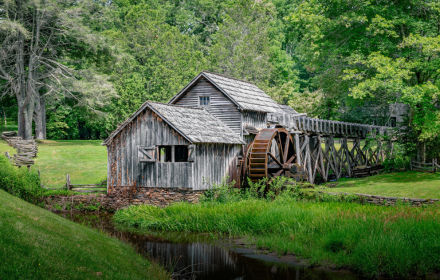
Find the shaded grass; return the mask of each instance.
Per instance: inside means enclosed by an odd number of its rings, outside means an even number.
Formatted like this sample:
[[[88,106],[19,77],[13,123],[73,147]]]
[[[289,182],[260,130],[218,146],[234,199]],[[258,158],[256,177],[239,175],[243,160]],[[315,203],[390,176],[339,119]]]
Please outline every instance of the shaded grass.
[[[342,178],[336,182],[330,184],[334,185],[336,183],[336,187],[324,189],[317,188],[318,191],[333,192],[360,193],[398,197],[421,198],[429,198],[440,199],[440,173],[430,173],[410,171],[404,172],[382,174],[363,178]]]
[[[175,204],[163,209],[151,206],[134,206],[117,212],[114,218],[118,223],[150,230],[180,231],[226,233],[234,237],[246,237],[259,246],[268,248],[281,254],[292,253],[307,259],[311,265],[321,265],[330,262],[339,267],[349,267],[363,274],[373,277],[380,275],[386,275],[392,277],[406,277],[440,271],[440,241],[438,234],[440,227],[439,208],[435,206],[427,209],[411,208],[405,206],[393,207],[382,207],[345,203],[322,203],[300,202],[285,198],[270,202],[260,199],[252,199],[226,203],[206,203],[194,205],[185,203]]]
[[[0,279],[135,279],[169,279],[169,275],[157,265],[151,263],[136,253],[132,247],[115,239],[106,236],[92,229],[76,224],[43,209],[19,199],[0,190],[0,264]]]
[[[46,187],[53,188],[60,188],[64,186],[66,182],[66,174],[70,175],[72,184],[97,184],[106,178],[107,172],[107,157],[106,146],[101,146],[102,140],[62,140],[58,141],[50,140],[38,140],[38,153],[35,159],[35,165],[31,168],[34,170],[40,170],[41,174],[42,182]],[[7,145],[6,141],[0,140],[0,153],[8,151],[11,155],[15,153],[15,149]]]
[[[5,126],[2,120],[2,124],[0,126],[0,134],[5,131],[18,131],[18,125],[13,123],[9,123],[6,125]]]

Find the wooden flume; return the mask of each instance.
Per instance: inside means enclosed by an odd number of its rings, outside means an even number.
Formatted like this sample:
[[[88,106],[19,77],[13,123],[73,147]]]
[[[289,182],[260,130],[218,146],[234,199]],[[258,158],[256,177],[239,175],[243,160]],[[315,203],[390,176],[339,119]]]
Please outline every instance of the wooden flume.
[[[292,115],[282,114],[277,116],[272,114],[267,118],[274,128],[260,130],[253,141],[248,145],[243,162],[242,180],[246,181],[248,177],[253,183],[267,176],[269,182],[279,176],[293,177],[299,180],[304,179],[314,184],[318,177],[325,182],[331,179],[338,179],[344,176],[351,177],[355,176],[360,177],[376,174],[382,169],[381,164],[387,159],[393,157],[393,146],[390,128],[384,127],[364,125],[308,118],[301,114]]]

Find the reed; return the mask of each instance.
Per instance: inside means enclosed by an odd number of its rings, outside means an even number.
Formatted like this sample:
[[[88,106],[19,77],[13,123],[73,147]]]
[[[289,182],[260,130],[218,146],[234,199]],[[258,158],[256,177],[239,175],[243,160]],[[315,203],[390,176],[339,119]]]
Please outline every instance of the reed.
[[[258,246],[268,248],[281,254],[294,254],[307,260],[310,265],[323,265],[329,262],[338,267],[349,267],[362,274],[372,277],[383,275],[391,277],[406,277],[437,272],[440,270],[440,240],[438,236],[440,229],[439,206],[425,208],[412,208],[402,205],[395,207],[381,207],[351,203],[333,202],[320,203],[300,201],[283,196],[274,200],[252,198],[222,203],[210,202],[195,204],[181,203],[162,208],[145,205],[131,207],[117,212],[114,217],[115,221],[121,224],[151,230],[227,233],[231,237],[245,237]]]

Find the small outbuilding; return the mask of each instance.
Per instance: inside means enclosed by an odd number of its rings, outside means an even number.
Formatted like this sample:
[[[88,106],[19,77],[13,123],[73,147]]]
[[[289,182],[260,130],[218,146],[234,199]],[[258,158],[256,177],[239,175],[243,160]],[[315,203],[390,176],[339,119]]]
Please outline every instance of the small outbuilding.
[[[110,135],[104,142],[108,150],[108,193],[114,193],[120,187],[131,187],[133,193],[138,188],[179,188],[195,190],[203,190],[208,188],[214,183],[220,183],[225,176],[230,176],[230,180],[238,180],[238,160],[244,143],[236,133],[204,108],[193,108],[147,101],[129,118]]]

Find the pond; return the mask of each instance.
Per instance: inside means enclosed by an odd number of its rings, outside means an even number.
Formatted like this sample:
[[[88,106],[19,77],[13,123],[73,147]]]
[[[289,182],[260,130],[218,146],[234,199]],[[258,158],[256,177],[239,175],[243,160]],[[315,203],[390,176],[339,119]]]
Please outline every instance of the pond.
[[[354,280],[363,279],[358,276],[346,271],[338,272],[321,269],[308,269],[299,264],[291,257],[280,257],[270,253],[257,253],[255,249],[236,245],[237,242],[230,241],[226,238],[214,238],[209,234],[200,234],[171,232],[159,232],[137,233],[116,227],[112,221],[112,214],[104,213],[97,214],[93,213],[72,212],[59,214],[70,220],[101,231],[124,242],[132,244],[139,253],[150,259],[154,259],[175,273],[179,272],[177,279],[224,280],[228,279],[235,280],[243,279],[274,280],[278,279],[289,280],[335,279]]]

